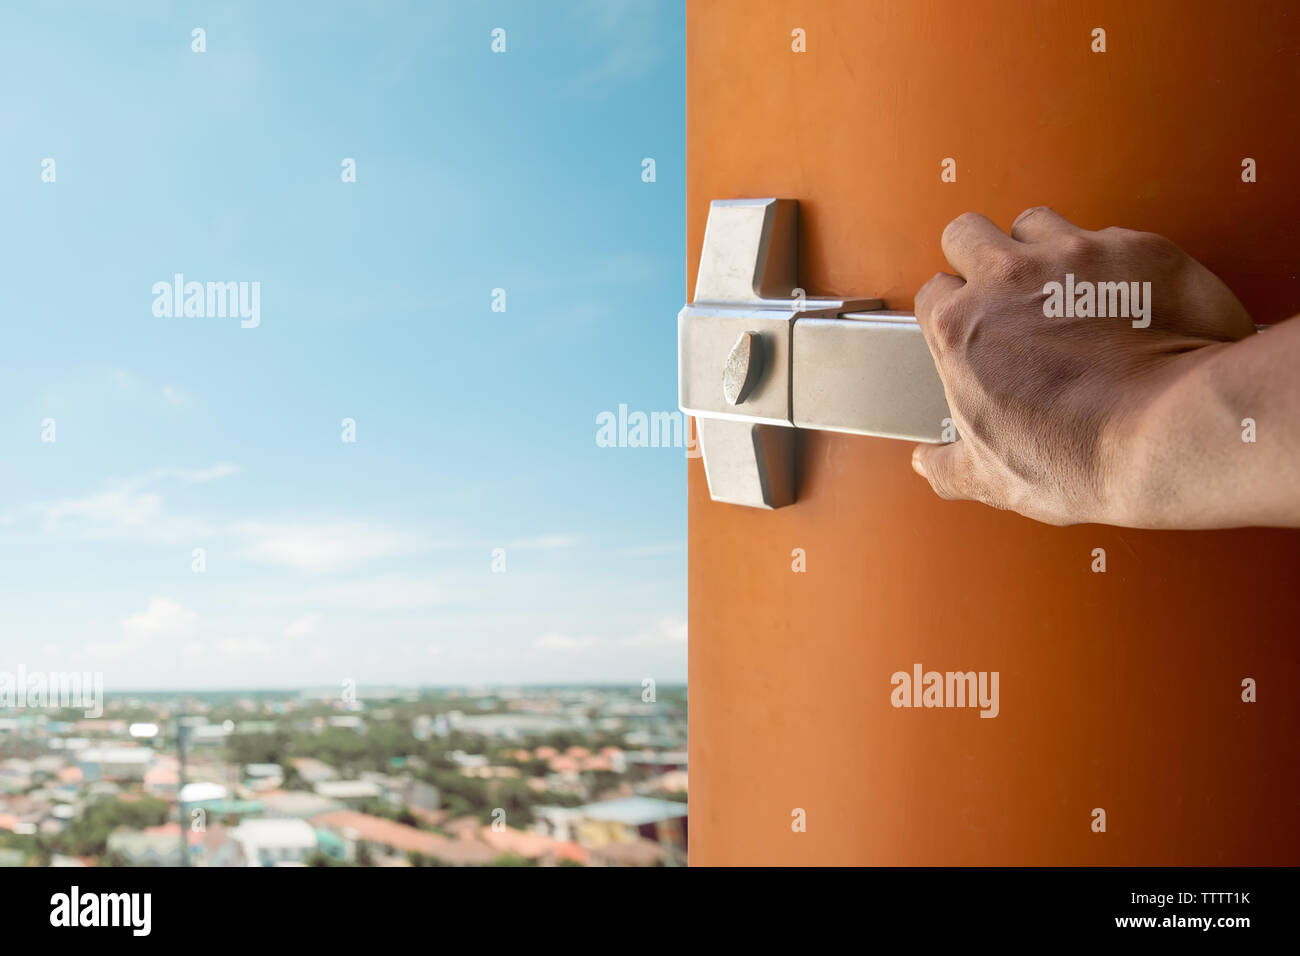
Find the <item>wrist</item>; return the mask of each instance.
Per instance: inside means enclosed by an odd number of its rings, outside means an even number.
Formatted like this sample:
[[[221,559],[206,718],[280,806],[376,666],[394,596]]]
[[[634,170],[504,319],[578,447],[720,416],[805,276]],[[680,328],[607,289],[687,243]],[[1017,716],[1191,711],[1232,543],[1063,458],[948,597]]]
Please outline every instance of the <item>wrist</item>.
[[[1179,528],[1216,526],[1214,503],[1206,498],[1207,487],[1216,483],[1207,472],[1206,439],[1228,424],[1230,416],[1217,400],[1209,381],[1216,359],[1233,343],[1216,343],[1173,357],[1121,396],[1102,436],[1104,523],[1133,528]]]

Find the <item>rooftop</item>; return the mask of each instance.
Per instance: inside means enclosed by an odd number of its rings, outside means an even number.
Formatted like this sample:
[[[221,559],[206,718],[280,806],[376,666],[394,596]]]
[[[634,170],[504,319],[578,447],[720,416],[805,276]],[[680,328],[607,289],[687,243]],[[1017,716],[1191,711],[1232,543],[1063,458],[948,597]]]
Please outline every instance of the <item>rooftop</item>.
[[[351,810],[341,810],[320,815],[311,821],[315,826],[332,830],[337,833],[348,835],[346,831],[353,831],[357,839],[390,847],[403,852],[414,852],[435,857],[452,842],[448,838],[380,817]]]
[[[584,805],[578,808],[578,814],[592,820],[617,822],[629,826],[641,826],[666,820],[683,818],[688,815],[687,805],[683,803],[640,796],[633,796]]]
[[[101,762],[145,764],[150,762],[155,754],[152,749],[140,747],[102,747],[84,749],[78,754],[77,759],[83,762]]]
[[[315,784],[315,790],[321,797],[337,799],[359,799],[379,796],[381,792],[379,785],[371,781],[357,780],[339,780],[335,781],[322,781]]]
[[[315,832],[309,824],[302,820],[294,818],[247,819],[232,830],[232,836],[241,843],[250,843],[256,846],[301,848],[310,849],[316,847],[317,841]]]

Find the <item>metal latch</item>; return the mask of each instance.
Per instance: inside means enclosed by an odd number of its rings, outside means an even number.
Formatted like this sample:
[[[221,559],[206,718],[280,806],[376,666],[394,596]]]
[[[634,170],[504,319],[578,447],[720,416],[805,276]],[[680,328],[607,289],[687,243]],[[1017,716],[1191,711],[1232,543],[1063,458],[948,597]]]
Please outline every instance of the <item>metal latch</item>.
[[[797,201],[785,199],[713,200],[707,224],[694,297],[678,316],[679,402],[682,411],[694,417],[712,499],[751,507],[776,508],[794,503],[794,429],[813,429],[938,443],[950,416],[943,387],[914,315],[883,310],[881,299],[807,298],[797,283]]]

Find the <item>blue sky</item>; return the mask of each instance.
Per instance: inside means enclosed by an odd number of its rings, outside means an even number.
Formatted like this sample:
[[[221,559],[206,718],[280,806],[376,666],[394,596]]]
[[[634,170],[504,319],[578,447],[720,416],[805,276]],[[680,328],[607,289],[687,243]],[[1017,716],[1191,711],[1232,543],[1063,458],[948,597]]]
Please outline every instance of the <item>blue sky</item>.
[[[595,416],[622,403],[644,412],[675,409],[675,316],[684,295],[684,17],[679,3],[555,3],[193,4],[9,4],[0,15],[0,258],[6,312],[0,407],[0,670],[103,670],[106,689],[308,686],[342,682],[423,684],[679,680],[685,677],[685,458],[682,448],[597,448]],[[178,273],[190,280],[260,282],[260,326],[245,330],[234,318],[155,317],[152,286]],[[492,573],[492,549],[506,548],[506,573]],[[192,28],[206,30],[206,53],[191,52]],[[506,53],[491,52],[491,30],[506,30]],[[192,572],[192,549],[206,549],[206,573]],[[506,289],[506,312],[491,311],[492,289]],[[341,441],[343,418],[356,420],[356,443]],[[356,183],[340,179],[343,159],[356,159]],[[642,158],[655,159],[656,182],[642,182]],[[42,182],[43,159],[55,160],[55,182]],[[55,420],[55,442],[42,441],[43,420]]]

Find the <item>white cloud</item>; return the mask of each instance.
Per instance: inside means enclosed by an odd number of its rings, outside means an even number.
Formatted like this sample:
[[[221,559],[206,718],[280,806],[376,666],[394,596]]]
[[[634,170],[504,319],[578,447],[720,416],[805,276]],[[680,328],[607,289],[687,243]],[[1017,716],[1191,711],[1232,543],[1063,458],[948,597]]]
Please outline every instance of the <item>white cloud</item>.
[[[107,527],[112,530],[139,529],[154,522],[161,515],[161,497],[155,493],[134,491],[127,487],[120,487],[79,498],[65,499],[39,509],[43,511],[48,527],[54,528],[67,519],[81,519],[91,524]]]
[[[291,622],[285,629],[284,633],[287,638],[299,638],[312,636],[317,633],[323,620],[323,616],[318,613],[311,613],[298,618]]]
[[[471,603],[482,594],[484,588],[463,576],[455,576],[445,572],[397,572],[375,575],[347,571],[318,578],[297,579],[298,584],[286,586],[284,577],[259,574],[259,585],[233,591],[229,600],[247,612],[257,611],[278,615],[282,620],[276,627],[282,627],[285,614],[290,620],[321,611],[332,620],[331,611],[399,611]],[[349,626],[347,617],[342,617],[340,627]]]
[[[538,550],[542,551],[557,550],[574,547],[578,540],[574,535],[558,534],[551,534],[514,540],[507,543],[507,549],[526,550]]]
[[[687,639],[687,624],[684,619],[676,617],[665,617],[639,632],[617,640],[608,640],[598,637],[573,635],[559,632],[549,632],[535,639],[530,645],[533,650],[576,654],[592,652],[598,650],[607,654],[621,649],[656,650],[671,650],[684,647]]]
[[[269,658],[272,654],[272,649],[270,645],[263,641],[251,638],[226,638],[215,641],[211,646],[217,653],[227,657],[242,658]]]
[[[189,611],[172,599],[156,597],[151,599],[146,610],[129,616],[122,623],[123,634],[129,639],[143,644],[160,637],[178,637],[192,633],[198,625],[198,616],[195,612]]]
[[[644,557],[683,553],[686,549],[686,543],[682,541],[676,541],[629,547],[618,550],[616,553],[624,557]]]
[[[193,638],[198,629],[199,617],[195,612],[188,610],[172,599],[163,597],[153,597],[145,610],[128,616],[121,623],[122,637],[118,642],[94,643],[87,646],[87,653],[93,657],[114,658],[130,655],[153,647],[161,641],[179,641]]]
[[[599,639],[592,637],[582,637],[556,633],[549,633],[536,638],[531,645],[533,649],[556,651],[566,653],[580,653],[596,647],[601,643]]]
[[[621,646],[635,648],[667,648],[685,645],[687,638],[687,622],[680,618],[665,618],[660,620],[652,627],[621,640]]]
[[[328,588],[313,592],[309,597],[311,602],[330,606],[375,611],[416,609],[448,603],[454,597],[465,597],[467,592],[460,590],[454,592],[431,576],[392,574],[378,577],[335,582]]]
[[[185,408],[192,404],[192,394],[183,386],[172,383],[166,383],[159,385],[143,381],[127,370],[113,366],[107,370],[108,381],[118,390],[124,392],[135,392],[138,387],[143,386],[143,395],[159,395],[166,404],[174,408]]]
[[[161,390],[163,398],[169,405],[179,408],[184,407],[189,404],[190,399],[188,392],[179,386],[168,384],[164,384]]]
[[[267,563],[312,571],[321,571],[388,557],[416,550],[420,545],[419,537],[411,534],[363,522],[348,522],[328,524],[275,524],[248,522],[237,526],[235,531],[251,540],[244,552],[246,557]]]
[[[110,482],[106,488],[87,495],[33,506],[28,510],[43,515],[48,530],[55,530],[65,523],[77,523],[83,531],[93,536],[107,533],[147,531],[172,540],[184,532],[203,533],[191,521],[167,517],[164,513],[161,495],[152,487],[166,480],[177,480],[191,484],[208,482],[239,473],[239,466],[231,463],[220,463],[209,467],[193,469],[165,468],[131,478]]]
[[[238,465],[231,463],[220,463],[206,468],[188,469],[161,469],[153,473],[151,479],[156,480],[171,478],[178,479],[187,483],[204,483],[237,474],[241,470]]]
[[[218,659],[245,661],[251,658],[269,661],[274,655],[274,648],[266,642],[253,638],[224,638],[213,642],[191,642],[180,649],[183,656],[191,662],[203,667],[209,667]],[[253,679],[252,684],[258,683]]]

